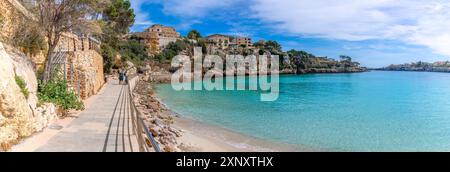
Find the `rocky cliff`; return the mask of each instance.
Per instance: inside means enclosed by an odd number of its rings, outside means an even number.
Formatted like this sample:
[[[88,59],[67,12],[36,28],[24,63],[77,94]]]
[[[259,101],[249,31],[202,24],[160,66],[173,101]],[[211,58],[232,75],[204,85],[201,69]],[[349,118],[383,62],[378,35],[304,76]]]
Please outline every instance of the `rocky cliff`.
[[[19,50],[8,45],[14,45],[18,42],[13,39],[17,34],[22,35],[21,28],[26,27],[25,23],[37,21],[36,17],[34,16],[16,0],[0,0],[0,151],[5,150],[12,144],[29,135],[46,127],[57,118],[56,107],[51,104],[46,104],[38,106],[37,91],[38,87],[36,75],[36,69],[40,69],[46,60],[46,56],[43,50],[28,56],[23,53]],[[100,42],[91,37],[81,36],[75,35],[71,33],[64,33],[57,48],[63,52],[67,52],[63,65],[66,76],[71,86],[79,92],[81,98],[86,99],[95,94],[101,89],[105,82],[103,67],[103,58],[99,52],[100,46]],[[24,88],[20,86],[15,82],[19,77],[25,84]],[[27,95],[23,93],[24,89],[30,93]]]
[[[14,32],[20,27],[20,22],[23,22],[27,15],[29,15],[25,9],[15,0],[0,0],[0,17],[2,20],[0,24],[0,40],[5,41],[6,41],[13,36]]]
[[[0,151],[8,149],[10,145],[16,142],[22,138],[26,137],[37,131],[39,131],[48,126],[50,122],[58,118],[54,106],[50,104],[42,105],[41,107],[37,107],[37,98],[36,94],[37,90],[37,81],[35,72],[30,58],[29,58],[19,51],[7,45],[0,43],[0,124]],[[30,93],[28,98],[23,94],[15,79],[16,75],[21,78],[26,82],[26,88]]]

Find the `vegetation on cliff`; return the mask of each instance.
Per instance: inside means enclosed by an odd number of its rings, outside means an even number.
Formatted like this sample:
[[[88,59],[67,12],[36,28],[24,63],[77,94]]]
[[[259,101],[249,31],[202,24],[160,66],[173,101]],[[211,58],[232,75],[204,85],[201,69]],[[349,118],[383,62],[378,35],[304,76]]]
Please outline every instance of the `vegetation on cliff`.
[[[342,55],[339,60],[326,57],[319,57],[304,51],[299,51],[294,49],[284,52],[281,44],[276,41],[268,40],[270,41],[260,41],[253,44],[253,47],[240,46],[223,50],[219,50],[213,54],[223,56],[227,54],[237,54],[245,56],[250,55],[278,55],[280,58],[280,70],[283,73],[297,74],[310,73],[338,73],[359,72],[363,72],[367,70],[366,68],[360,66],[360,63],[353,61],[352,57]],[[193,47],[202,47],[204,55],[206,52],[206,41],[202,38],[200,33],[196,30],[192,30],[187,36],[175,42],[170,43],[161,53],[154,55],[155,60],[161,63],[168,64],[173,57],[181,53],[188,55],[192,55],[192,51]]]
[[[112,68],[117,68],[126,67],[126,61],[130,61],[137,65],[142,65],[144,61],[149,59],[147,51],[147,47],[134,36],[129,36],[129,28],[134,24],[136,16],[129,0],[111,0],[109,4],[104,7],[101,11],[103,18],[99,22],[103,31],[102,37],[102,54],[104,58],[105,66],[105,72],[110,73]],[[116,59],[117,57],[121,57],[117,63]]]
[[[45,71],[43,80],[46,82],[48,81],[52,71],[50,64],[51,60],[49,60],[52,56],[56,49],[63,33],[76,30],[82,30],[86,34],[89,32],[96,32],[95,27],[96,25],[89,18],[97,13],[97,8],[98,3],[96,1],[82,0],[59,1],[55,0],[46,0],[42,1],[37,1],[37,6],[34,13],[38,16],[38,25],[40,29],[46,37],[47,47],[47,58],[45,67]]]
[[[135,18],[134,11],[129,0],[100,0],[96,1],[84,0],[73,0],[67,1],[47,0],[45,1],[37,1],[37,5],[29,9],[37,17],[36,21],[31,21],[25,22],[26,26],[20,29],[12,42],[17,47],[21,47],[26,53],[33,54],[43,50],[45,51],[46,59],[45,71],[43,75],[44,81],[48,81],[52,71],[49,67],[50,60],[48,60],[57,47],[62,35],[66,32],[73,32],[77,34],[94,37],[102,41],[101,49],[105,64],[104,72],[109,73],[111,68],[119,66],[127,63],[122,63],[116,64],[116,58],[120,56],[122,62],[127,60],[139,63],[143,59],[148,58],[146,51],[141,49],[146,48],[139,42],[128,37],[130,27],[134,24]]]
[[[25,98],[29,99],[28,98],[30,94],[29,90],[27,88],[26,83],[23,78],[19,76],[15,76],[15,80],[17,85],[18,85],[21,90],[22,94],[26,97]]]
[[[11,43],[13,46],[18,47],[25,53],[29,55],[35,55],[39,53],[41,51],[46,51],[47,48],[46,41],[45,37],[36,22],[30,22],[24,27],[20,27],[14,34]]]
[[[186,51],[191,48],[194,44],[195,43],[190,42],[185,39],[183,40],[177,40],[176,42],[172,42],[168,44],[166,48],[160,53],[155,55],[154,58],[156,60],[161,63],[170,63],[173,57],[174,57],[184,51]]]
[[[325,57],[318,57],[312,54],[308,53],[304,51],[291,50],[288,51],[289,63],[291,64],[285,65],[285,68],[291,68],[297,71],[295,73],[338,73],[359,72],[366,71],[366,68],[360,67],[360,63],[357,62],[353,62],[351,57],[343,55],[340,56],[340,61]]]

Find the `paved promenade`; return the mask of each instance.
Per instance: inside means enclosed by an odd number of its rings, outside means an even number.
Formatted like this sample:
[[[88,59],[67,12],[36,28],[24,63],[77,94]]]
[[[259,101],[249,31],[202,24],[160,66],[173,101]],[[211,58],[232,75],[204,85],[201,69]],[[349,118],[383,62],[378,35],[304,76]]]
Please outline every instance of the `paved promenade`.
[[[103,92],[99,94],[95,100],[75,119],[67,126],[62,129],[44,145],[38,148],[36,151],[41,152],[138,152],[139,150],[136,136],[133,132],[131,114],[129,106],[130,102],[130,98],[128,94],[128,86],[124,85],[119,85],[117,81],[109,81],[105,87]]]

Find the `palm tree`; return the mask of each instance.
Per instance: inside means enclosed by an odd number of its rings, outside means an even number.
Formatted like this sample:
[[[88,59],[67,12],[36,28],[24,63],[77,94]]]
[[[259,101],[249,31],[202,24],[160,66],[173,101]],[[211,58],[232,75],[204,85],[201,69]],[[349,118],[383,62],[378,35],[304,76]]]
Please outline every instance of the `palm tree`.
[[[201,38],[202,38],[202,37],[199,31],[195,30],[193,30],[188,33],[188,38],[190,39],[197,40]]]

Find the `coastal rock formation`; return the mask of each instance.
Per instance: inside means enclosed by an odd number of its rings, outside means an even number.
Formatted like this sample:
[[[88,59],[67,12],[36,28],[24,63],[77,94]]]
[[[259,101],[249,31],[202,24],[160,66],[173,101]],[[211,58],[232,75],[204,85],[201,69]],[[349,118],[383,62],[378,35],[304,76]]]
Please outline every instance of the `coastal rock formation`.
[[[168,152],[176,152],[185,151],[187,146],[182,144],[178,142],[178,138],[182,136],[182,131],[181,131],[170,126],[173,124],[175,116],[168,111],[168,110],[153,94],[152,89],[150,83],[143,79],[141,79],[136,86],[134,93],[135,100],[134,101],[138,109],[141,113],[146,124],[153,136],[160,146],[163,151]]]
[[[450,72],[450,62],[448,61],[443,61],[431,63],[423,62],[419,62],[407,64],[394,65],[390,65],[390,66],[378,69],[376,70],[396,71],[409,71],[428,72]]]
[[[169,66],[165,66],[161,64],[156,63],[151,61],[152,62],[148,62],[148,63],[145,67],[141,69],[140,73],[144,74],[143,75],[143,80],[148,83],[167,83],[171,81],[171,74],[167,68],[171,67]]]
[[[0,43],[0,124],[0,151],[8,149],[10,145],[16,142],[21,138],[26,137],[37,131],[39,131],[48,126],[50,122],[58,118],[54,105],[48,104],[41,107],[37,107],[37,98],[36,94],[37,90],[37,79],[30,59],[19,51],[9,46]],[[26,88],[30,93],[27,99],[21,89],[16,82],[15,77],[17,76],[21,78],[26,82]]]

